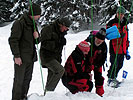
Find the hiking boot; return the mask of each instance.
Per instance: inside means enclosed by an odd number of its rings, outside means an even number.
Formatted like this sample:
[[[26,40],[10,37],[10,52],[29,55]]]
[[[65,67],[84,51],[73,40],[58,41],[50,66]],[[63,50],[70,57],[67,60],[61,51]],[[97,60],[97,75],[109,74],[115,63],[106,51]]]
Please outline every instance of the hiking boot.
[[[108,86],[115,87],[120,83],[117,79],[108,79],[107,84],[108,82]]]

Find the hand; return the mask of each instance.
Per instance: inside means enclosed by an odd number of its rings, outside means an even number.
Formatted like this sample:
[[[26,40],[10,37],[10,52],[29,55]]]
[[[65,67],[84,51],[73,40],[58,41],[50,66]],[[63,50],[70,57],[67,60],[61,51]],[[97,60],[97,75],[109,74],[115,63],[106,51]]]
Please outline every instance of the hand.
[[[33,35],[36,40],[39,36],[38,32],[36,30],[33,34]]]
[[[19,58],[15,58],[15,64],[19,65],[19,67],[22,63],[22,61],[20,57]]]
[[[102,97],[104,93],[104,91],[103,86],[96,86],[96,93],[100,96]]]
[[[92,81],[92,76],[94,76],[90,73],[88,73],[90,77],[90,79],[88,80]]]
[[[131,56],[127,54],[126,55],[126,59],[129,60],[130,60]]]
[[[130,60],[131,57],[128,50],[126,52],[126,59],[129,60]]]

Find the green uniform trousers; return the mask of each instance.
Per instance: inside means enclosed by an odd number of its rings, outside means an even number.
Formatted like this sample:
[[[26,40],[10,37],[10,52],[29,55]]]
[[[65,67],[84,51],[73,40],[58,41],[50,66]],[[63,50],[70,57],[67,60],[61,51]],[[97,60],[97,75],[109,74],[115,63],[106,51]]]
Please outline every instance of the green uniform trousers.
[[[32,78],[33,66],[34,63],[23,63],[23,64],[19,66],[20,65],[14,64],[14,80],[12,92],[12,100],[21,100],[26,97],[29,89],[30,82]]]
[[[50,62],[46,63],[45,64],[45,65],[48,69],[48,73],[46,85],[45,89],[48,91],[54,91],[61,77],[63,76],[64,72],[65,71],[63,66],[55,59],[51,60]]]

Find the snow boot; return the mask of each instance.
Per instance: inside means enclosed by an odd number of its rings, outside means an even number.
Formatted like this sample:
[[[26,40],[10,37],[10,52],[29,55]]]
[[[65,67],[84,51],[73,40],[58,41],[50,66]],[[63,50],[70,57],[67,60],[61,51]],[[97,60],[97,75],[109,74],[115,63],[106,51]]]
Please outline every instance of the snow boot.
[[[108,86],[115,88],[118,88],[120,83],[122,82],[120,82],[116,79],[108,79],[107,84],[108,82]]]

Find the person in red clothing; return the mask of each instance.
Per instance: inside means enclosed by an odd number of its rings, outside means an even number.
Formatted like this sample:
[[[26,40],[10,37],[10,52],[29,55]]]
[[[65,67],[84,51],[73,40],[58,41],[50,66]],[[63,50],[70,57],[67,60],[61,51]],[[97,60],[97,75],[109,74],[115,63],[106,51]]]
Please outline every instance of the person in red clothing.
[[[88,45],[88,42],[87,42],[89,38],[84,41],[80,42],[76,47],[75,49],[68,58],[65,64],[65,72],[62,78],[63,85],[67,88],[68,88],[71,93],[74,94],[78,92],[84,92],[82,91],[90,92],[92,92],[91,91],[93,87],[92,76],[91,71],[94,71],[95,82],[96,92],[99,96],[102,96],[104,93],[103,84],[104,78],[102,76],[102,64],[99,68],[97,65],[95,69],[94,62],[92,61],[94,61],[98,54],[97,51],[93,54],[93,57],[90,56],[90,41]],[[99,39],[96,43],[97,45],[101,45],[104,40]],[[98,36],[101,36],[99,34],[98,32]],[[105,37],[104,38],[105,40]],[[102,41],[99,41],[100,40]],[[101,53],[101,50],[100,51]]]
[[[103,89],[104,81],[104,77],[102,75],[102,65],[103,67],[107,57],[107,46],[105,41],[106,33],[106,29],[104,28],[102,28],[98,31],[92,31],[90,35],[89,35],[85,41],[90,42],[92,47],[91,48],[90,52],[88,53],[86,58],[89,63],[89,64],[94,66],[94,76],[95,82],[96,92],[99,96],[103,96],[104,92],[104,87]]]
[[[83,41],[81,42],[77,45],[75,49],[68,58],[65,64],[65,72],[62,78],[62,83],[63,81],[64,86],[68,88],[72,94],[74,94],[78,92],[85,91],[91,91],[93,86],[93,84],[91,80],[92,75],[91,75],[90,71],[94,69],[94,66],[93,65],[89,65],[87,61],[86,60],[86,56],[90,50],[90,43],[86,42],[87,41]]]
[[[106,27],[109,28],[115,25],[116,25],[118,29],[121,36],[120,38],[110,40],[109,51],[110,49],[110,61],[111,65],[108,71],[108,75],[107,73],[108,79],[108,86],[111,83],[115,83],[120,82],[116,79],[118,74],[118,73],[123,66],[124,58],[125,55],[127,60],[131,59],[130,58],[130,55],[128,55],[128,50],[129,44],[128,33],[127,20],[124,16],[124,15],[126,11],[124,7],[120,6],[121,7],[118,7],[115,18],[111,20],[108,22]],[[114,60],[117,59],[116,61]]]

